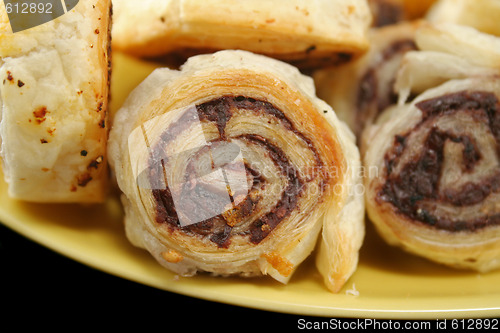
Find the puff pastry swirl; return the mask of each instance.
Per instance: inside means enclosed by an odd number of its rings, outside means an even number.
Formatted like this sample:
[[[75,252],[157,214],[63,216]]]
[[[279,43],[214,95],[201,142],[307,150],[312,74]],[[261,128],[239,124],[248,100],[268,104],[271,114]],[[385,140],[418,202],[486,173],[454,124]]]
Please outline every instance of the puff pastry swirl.
[[[366,178],[366,202],[368,215],[383,237],[391,244],[400,246],[410,252],[453,267],[473,269],[484,272],[500,268],[500,209],[498,203],[500,199],[500,83],[498,70],[494,65],[499,43],[487,36],[488,45],[483,44],[485,36],[476,31],[454,26],[428,26],[418,33],[417,41],[424,50],[409,54],[401,73],[404,96],[409,91],[420,92],[411,103],[403,103],[390,107],[363,134],[365,142],[370,142],[363,154],[364,165],[376,166],[380,172]],[[463,66],[458,66],[449,60],[461,52],[465,54],[460,59]],[[478,51],[484,48],[491,48],[486,54]],[[429,74],[429,80],[425,80],[425,73]],[[442,57],[448,60],[434,61]]]
[[[311,253],[318,242],[322,243],[317,259],[319,268],[329,289],[337,292],[356,269],[359,248],[364,234],[364,199],[352,189],[361,182],[359,177],[360,159],[352,134],[346,126],[338,120],[330,107],[315,97],[312,80],[300,74],[296,68],[276,60],[244,51],[221,51],[213,54],[191,57],[180,71],[158,68],[129,97],[117,114],[111,131],[109,151],[111,163],[123,194],[127,235],[134,245],[147,249],[163,266],[186,277],[201,272],[223,275],[257,276],[266,274],[285,284],[301,262]]]

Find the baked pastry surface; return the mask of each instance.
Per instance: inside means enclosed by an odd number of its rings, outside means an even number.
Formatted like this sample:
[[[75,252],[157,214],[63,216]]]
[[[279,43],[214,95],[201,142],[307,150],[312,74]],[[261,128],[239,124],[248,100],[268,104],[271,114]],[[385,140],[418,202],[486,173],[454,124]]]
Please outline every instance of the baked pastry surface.
[[[114,4],[113,46],[117,49],[137,56],[156,57],[172,54],[191,55],[226,49],[241,49],[273,57],[290,62],[301,67],[312,67],[346,61],[366,51],[368,47],[366,33],[371,21],[371,14],[365,0],[306,1],[292,0],[279,0],[275,1],[259,0],[242,1],[220,0],[199,1],[193,0],[184,1],[172,0],[151,1],[117,0]]]
[[[270,58],[245,51],[221,51],[213,54],[193,57],[178,71],[163,68],[155,71],[131,94],[114,119],[109,148],[111,165],[115,171],[126,211],[125,223],[128,237],[135,245],[146,249],[164,266],[181,275],[192,275],[198,272],[209,272],[216,275],[269,276],[285,284],[299,265],[319,245],[317,264],[329,289],[337,292],[355,270],[364,232],[364,198],[353,190],[356,185],[361,185],[359,153],[352,134],[345,124],[341,123],[327,104],[315,97],[312,80],[290,65]]]
[[[12,33],[5,8],[1,6],[0,47],[0,76],[2,80],[0,87],[0,121],[1,155],[4,173],[9,186],[9,195],[22,200],[41,202],[100,202],[106,197],[108,183],[107,160],[107,114],[110,62],[110,1],[82,1],[72,10],[54,20],[27,30]]]
[[[399,22],[399,23],[377,28],[372,28],[369,33],[370,49],[367,53],[354,61],[339,66],[315,70],[314,77],[318,96],[332,106],[339,118],[347,123],[359,139],[364,128],[372,123],[384,109],[397,102],[398,98],[394,85],[402,58],[409,51],[416,50],[415,33],[421,22]]]
[[[386,241],[425,258],[454,267],[471,269],[486,272],[500,267],[500,223],[499,217],[500,173],[500,85],[498,63],[499,39],[467,27],[451,25],[426,25],[417,32],[416,41],[420,50],[407,53],[397,79],[401,102],[388,108],[363,132],[363,141],[368,143],[362,151],[364,166],[376,167],[379,172],[371,174],[365,180],[367,213],[369,218]],[[404,102],[410,92],[418,95],[410,102]]]

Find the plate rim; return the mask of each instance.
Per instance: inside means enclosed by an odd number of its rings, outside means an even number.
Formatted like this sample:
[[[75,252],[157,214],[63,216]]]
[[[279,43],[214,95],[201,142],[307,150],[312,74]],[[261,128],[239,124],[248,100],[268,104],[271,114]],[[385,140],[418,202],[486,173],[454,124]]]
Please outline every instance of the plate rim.
[[[85,254],[79,253],[73,249],[69,250],[63,248],[57,243],[52,243],[47,239],[21,223],[4,209],[0,209],[0,223],[15,232],[40,245],[81,264],[120,278],[161,290],[189,297],[252,309],[293,315],[329,318],[351,318],[409,320],[447,319],[462,318],[486,318],[500,316],[500,300],[498,305],[477,306],[468,308],[460,307],[452,308],[444,305],[436,297],[433,308],[421,309],[395,308],[401,305],[401,300],[396,300],[396,305],[392,308],[375,309],[369,308],[328,307],[319,305],[287,303],[282,301],[249,297],[240,294],[220,293],[204,289],[200,294],[201,287],[188,284],[181,284],[175,283],[170,287],[160,284],[151,279],[146,279],[139,274],[135,274],[95,258],[88,258]]]

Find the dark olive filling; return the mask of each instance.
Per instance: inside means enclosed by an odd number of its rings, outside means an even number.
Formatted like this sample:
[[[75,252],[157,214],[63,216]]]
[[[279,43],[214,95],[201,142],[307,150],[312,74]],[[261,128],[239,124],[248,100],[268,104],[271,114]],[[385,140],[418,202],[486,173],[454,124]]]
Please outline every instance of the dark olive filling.
[[[162,152],[162,146],[167,144],[197,121],[214,124],[219,132],[219,138],[210,140],[207,147],[198,150],[190,155],[185,177],[181,190],[183,200],[180,207],[175,205],[171,190],[168,186],[152,186],[152,192],[156,205],[156,222],[174,228],[181,228],[183,232],[207,237],[220,247],[228,247],[234,234],[248,236],[251,243],[258,244],[263,240],[285,219],[297,208],[304,182],[310,180],[303,180],[282,149],[260,135],[252,134],[241,134],[231,138],[226,131],[226,127],[236,110],[246,110],[255,115],[261,114],[274,117],[285,130],[292,131],[310,149],[314,152],[315,163],[321,166],[321,160],[310,140],[296,130],[292,123],[283,113],[268,102],[241,96],[225,96],[196,106],[196,115],[186,113],[168,127],[157,144],[153,147],[148,176],[152,184],[163,178],[164,167],[157,161],[166,159]],[[227,145],[236,140],[241,143],[257,146],[266,151],[269,160],[279,172],[286,185],[272,208],[263,214],[255,214],[255,210],[262,198],[258,194],[261,189],[269,185],[267,178],[245,161],[243,169],[238,166],[224,161],[218,162],[214,156],[219,152],[223,155],[227,155]],[[242,200],[229,190],[230,201],[235,204],[222,214],[210,211],[224,204],[219,201],[226,197],[224,186],[214,187],[210,184],[199,181],[189,181],[195,172],[197,164],[206,155],[210,155],[212,162],[211,169],[218,170],[223,167],[224,177],[239,177],[247,180],[248,192]],[[211,217],[199,222],[185,225],[180,222],[179,215],[180,210],[195,215],[200,211],[199,217],[204,214]],[[235,231],[235,221],[255,215],[255,217],[245,228]]]
[[[427,134],[419,155],[410,160],[396,172],[394,170],[401,159],[407,148],[409,134],[395,136],[393,147],[385,156],[385,163],[387,174],[387,180],[378,193],[377,198],[380,201],[390,202],[398,212],[407,216],[412,220],[419,221],[436,228],[450,231],[473,230],[494,224],[500,224],[500,213],[491,213],[483,214],[471,220],[448,218],[442,215],[436,216],[419,204],[425,200],[433,200],[437,205],[446,204],[458,207],[470,206],[480,203],[489,196],[500,191],[500,169],[493,173],[474,182],[468,182],[462,185],[460,189],[448,190],[437,192],[443,172],[444,146],[447,140],[463,146],[462,157],[463,165],[457,166],[470,173],[474,171],[474,166],[484,157],[474,139],[466,134],[458,135],[432,126]],[[423,101],[415,105],[423,112],[423,119],[415,128],[431,123],[437,117],[453,114],[459,110],[469,113],[478,121],[487,121],[488,127],[496,141],[497,154],[496,158],[500,160],[500,104],[494,93],[478,91],[471,92],[463,91]]]

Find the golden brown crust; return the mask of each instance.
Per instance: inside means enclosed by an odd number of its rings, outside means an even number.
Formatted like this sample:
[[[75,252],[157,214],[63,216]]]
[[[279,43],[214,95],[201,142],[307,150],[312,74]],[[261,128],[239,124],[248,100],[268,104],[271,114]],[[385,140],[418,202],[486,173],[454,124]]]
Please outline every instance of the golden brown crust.
[[[219,275],[268,275],[286,284],[299,264],[312,252],[323,228],[329,231],[326,257],[350,257],[345,261],[329,261],[322,271],[329,281],[332,267],[347,265],[331,290],[338,291],[356,267],[360,241],[363,234],[362,197],[353,195],[352,186],[358,182],[359,155],[351,134],[326,104],[315,97],[312,80],[292,66],[276,60],[244,51],[227,51],[193,57],[178,71],[158,69],[135,90],[116,116],[110,140],[110,159],[125,197],[127,234],[134,244],[147,249],[166,267],[182,275],[190,275],[202,270]],[[183,260],[176,263],[160,254],[169,253],[170,248],[183,255]],[[358,233],[349,238],[337,238],[336,229]],[[336,251],[338,241],[350,244],[349,251]],[[207,174],[195,170],[207,170],[203,161],[211,161],[211,168],[218,170]],[[226,165],[216,156],[232,156]],[[186,199],[195,197],[204,192],[202,200]],[[232,200],[225,201],[223,193],[228,193]],[[348,201],[355,207],[346,212]],[[146,180],[149,188],[136,180]],[[185,200],[175,200],[186,193]],[[207,191],[208,187],[221,195]],[[196,215],[201,211],[210,215]],[[190,179],[183,183],[178,179]]]
[[[368,216],[382,236],[391,244],[400,246],[409,251],[434,261],[455,267],[473,269],[484,272],[500,267],[500,222],[498,218],[498,177],[500,170],[496,161],[500,142],[496,123],[500,116],[500,87],[494,79],[471,79],[459,81],[451,81],[420,95],[411,104],[397,107],[387,112],[394,116],[384,115],[370,141],[372,145],[367,150],[364,156],[364,163],[378,168],[379,174],[366,178],[366,198]]]
[[[164,0],[145,4],[127,0],[115,1],[114,48],[137,56],[154,57],[176,54],[182,56],[186,51],[192,54],[200,50],[241,49],[281,59],[303,67],[317,66],[345,61],[365,52],[368,47],[366,32],[371,20],[370,12],[365,1],[340,0],[308,2],[291,0],[279,1],[252,0],[240,3],[236,9],[233,2],[225,0],[191,1]]]
[[[425,24],[417,31],[416,38],[419,50],[406,53],[398,75],[396,86],[401,97],[399,104],[391,106],[382,113],[375,122],[364,130],[362,153],[364,164],[378,170],[365,179],[367,214],[387,243],[399,246],[412,253],[449,266],[486,272],[500,267],[500,223],[498,211],[500,169],[498,163],[500,140],[500,92],[498,64],[500,48],[500,40],[467,27],[452,25],[433,25]],[[415,98],[407,102],[410,93],[416,94]]]

